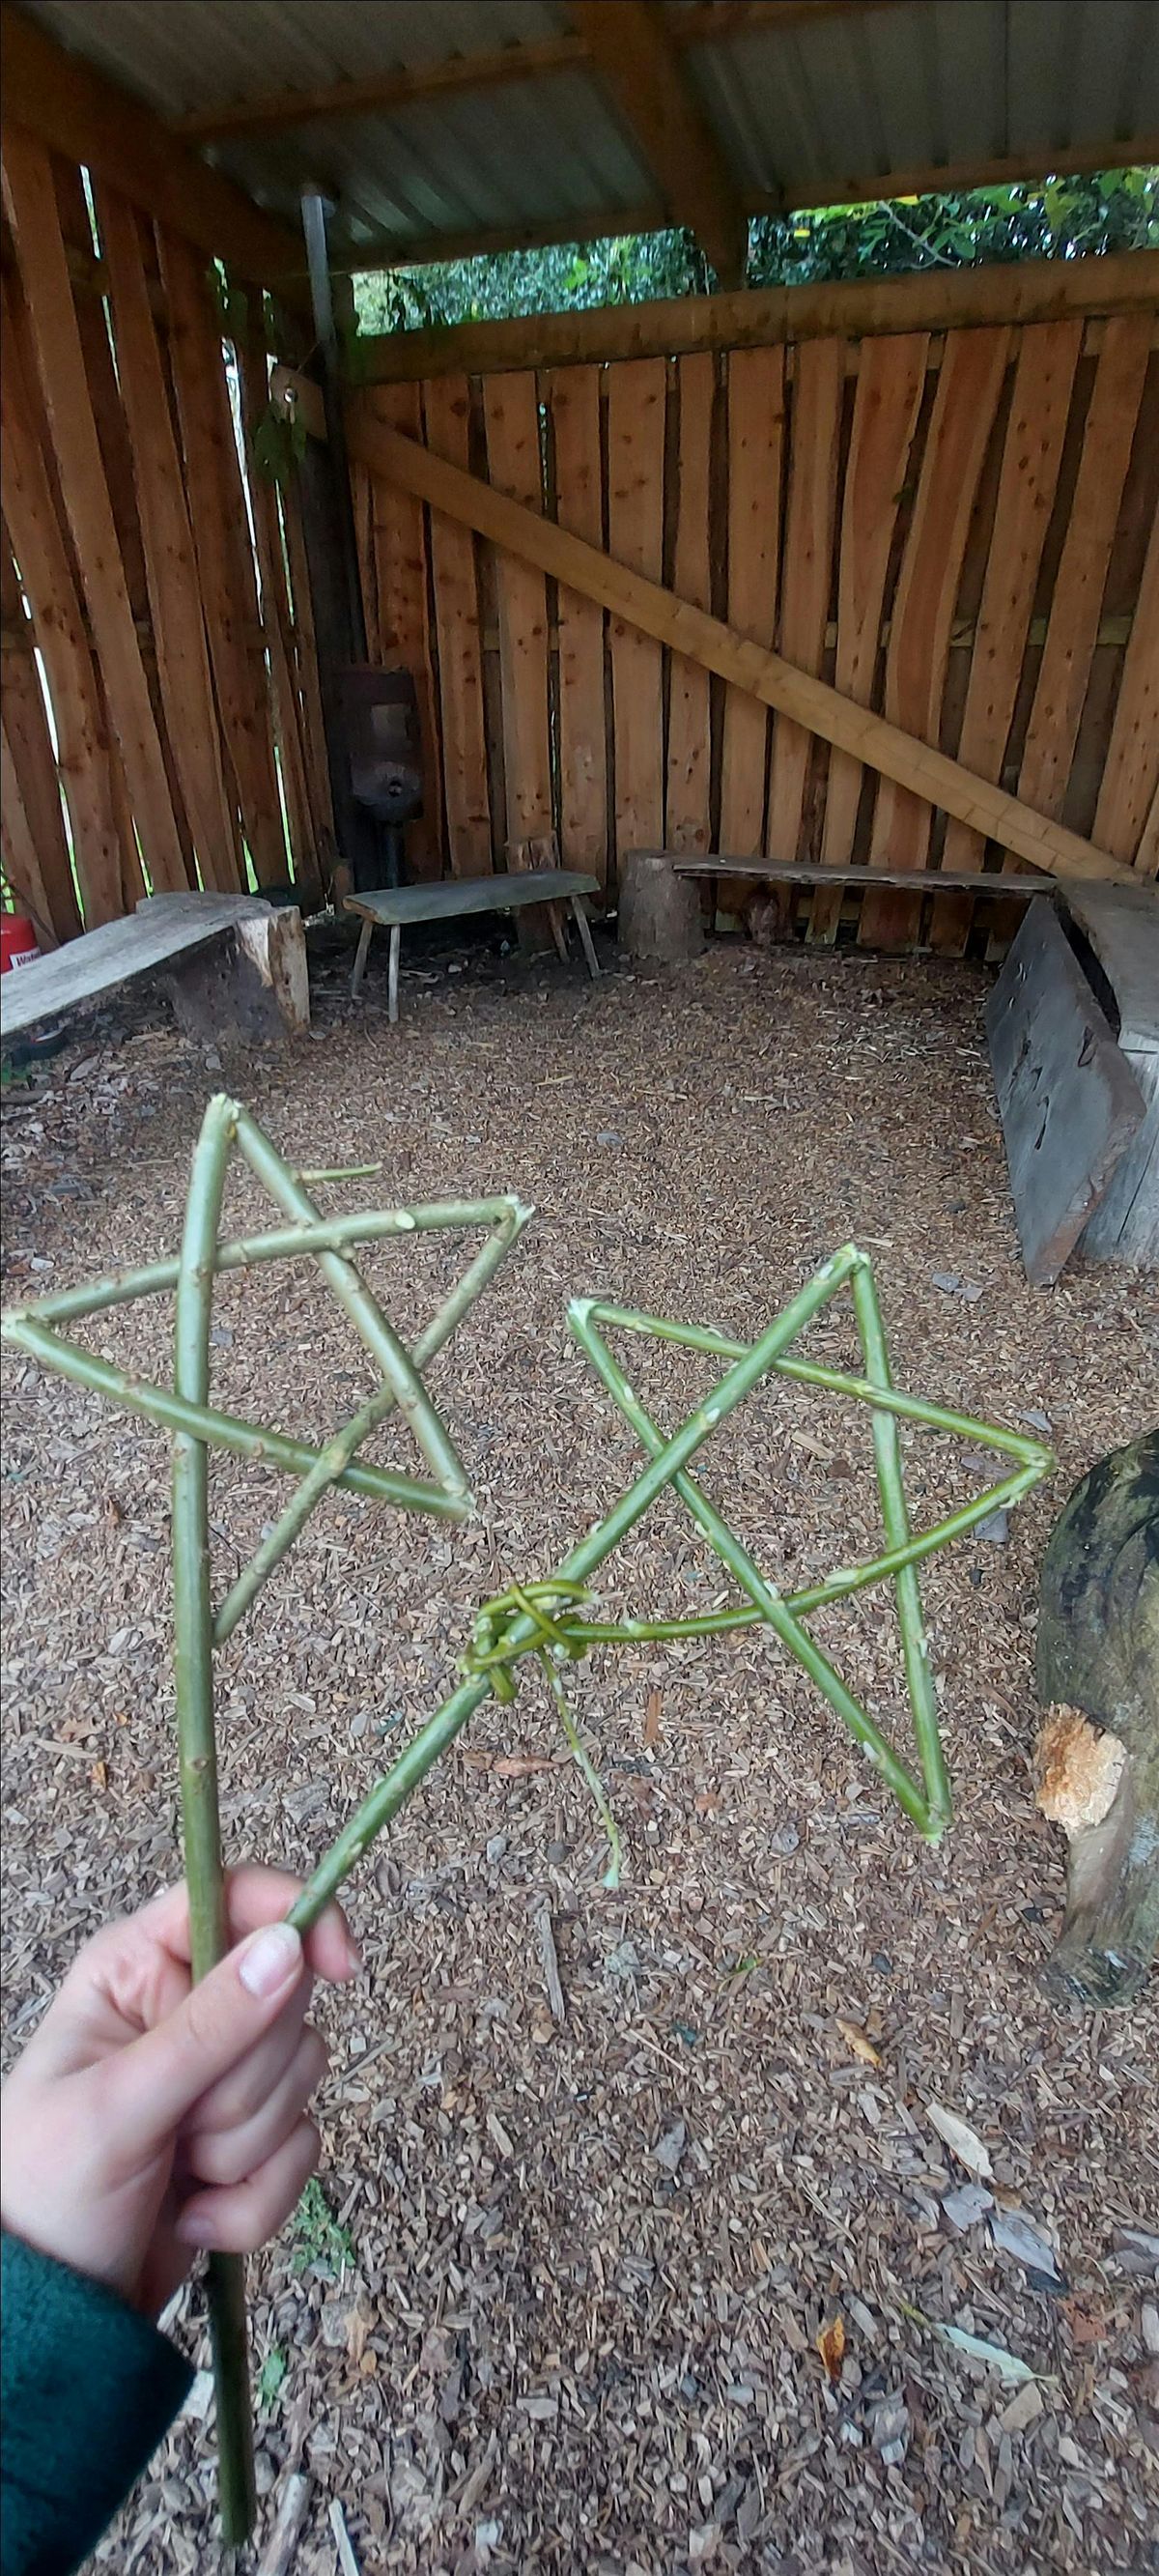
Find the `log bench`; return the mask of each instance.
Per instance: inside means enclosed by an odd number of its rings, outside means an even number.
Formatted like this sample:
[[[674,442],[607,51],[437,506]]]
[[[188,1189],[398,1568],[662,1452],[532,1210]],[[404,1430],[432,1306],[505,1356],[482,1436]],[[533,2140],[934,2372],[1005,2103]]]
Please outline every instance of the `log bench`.
[[[362,921],[351,981],[352,996],[357,997],[362,987],[371,937],[378,926],[390,929],[388,1009],[390,1023],[397,1023],[399,961],[402,929],[411,924],[566,902],[572,912],[590,974],[595,980],[599,973],[584,897],[598,891],[598,880],[592,875],[570,870],[543,869],[413,885],[392,889],[364,890],[345,898],[345,908]]]
[[[107,998],[133,981],[163,974],[180,1024],[197,1039],[231,1037],[245,1041],[301,1031],[309,1027],[308,969],[301,915],[296,907],[274,907],[257,896],[191,892],[144,898],[132,916],[98,926],[0,979],[0,1035],[7,1041]]]

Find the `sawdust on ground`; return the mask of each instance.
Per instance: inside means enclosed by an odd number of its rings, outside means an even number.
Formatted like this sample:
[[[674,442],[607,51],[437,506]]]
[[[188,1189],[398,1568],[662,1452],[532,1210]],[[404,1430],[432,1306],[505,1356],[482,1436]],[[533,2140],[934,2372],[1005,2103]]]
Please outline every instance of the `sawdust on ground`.
[[[566,1335],[565,1298],[588,1290],[751,1337],[825,1254],[852,1236],[873,1252],[899,1382],[989,1419],[1049,1424],[1061,1466],[995,1544],[976,1536],[931,1564],[924,1585],[959,1817],[940,1853],[923,1849],[804,1678],[764,1636],[605,1655],[575,1676],[575,1704],[626,1838],[626,1883],[606,1893],[599,1825],[531,1677],[511,1709],[491,1704],[350,1888],[366,1979],[321,2011],[334,2058],[323,2097],[325,2225],[300,2225],[250,2268],[265,2525],[291,2469],[312,2481],[298,2568],[423,2571],[543,2570],[681,2576],[688,2567],[882,2576],[913,2566],[1011,2576],[1147,2566],[1159,2500],[1155,1992],[1120,2017],[1059,2010],[1035,1984],[1061,1921],[1065,1845],[1033,1803],[1035,1574],[1053,1513],[1082,1470],[1154,1411],[1159,1353],[1154,1282],[1075,1269],[1047,1296],[1023,1280],[980,1027],[984,977],[973,969],[720,948],[670,980],[612,974],[595,990],[552,965],[410,973],[393,1033],[375,975],[359,1011],[323,970],[311,1042],[219,1061],[154,1023],[86,1037],[5,1106],[8,1301],[175,1248],[190,1150],[208,1091],[238,1091],[296,1163],[383,1160],[382,1179],[328,1192],[334,1207],[512,1188],[537,1204],[535,1225],[431,1375],[479,1492],[479,1519],[461,1533],[332,1497],[220,1660],[220,1739],[229,1852],[307,1865],[453,1678],[474,1603],[515,1576],[544,1573],[639,1466],[632,1439]],[[6,2036],[19,2043],[84,1934],[176,1873],[164,1438],[5,1354]],[[781,1384],[722,1428],[704,1477],[786,1586],[868,1548],[879,1533],[865,1420]],[[299,1269],[221,1282],[214,1346],[218,1398],[319,1437],[356,1407],[369,1365],[321,1283]],[[207,2380],[99,2555],[125,2576],[215,2567]],[[604,1600],[676,1613],[727,1588],[676,1504],[666,1499],[601,1579]],[[891,1604],[879,1591],[817,1620],[817,1631],[881,1721],[904,1726]],[[274,1497],[261,1473],[215,1461],[212,1505],[222,1582],[256,1544]],[[367,1265],[408,1333],[459,1259],[447,1238],[375,1252]],[[917,1432],[905,1440],[914,1514],[940,1512],[991,1472],[987,1457]],[[89,1326],[93,1344],[164,1376],[170,1313],[160,1301]],[[708,1380],[686,1356],[639,1344],[634,1380],[670,1425]],[[983,2190],[927,2114],[932,2102],[966,2125],[993,2165]],[[835,1310],[811,1332],[815,1351],[852,1360],[849,1319]],[[995,2244],[994,2221],[1017,2210],[1041,2262]],[[174,2329],[205,2363],[201,2304],[193,2287]],[[562,1981],[562,2021],[544,1983],[544,1904]],[[948,2326],[1000,2349],[998,2368],[945,2342]],[[253,1184],[237,1180],[230,1217],[266,1223]],[[388,1425],[372,1455],[404,1457]]]

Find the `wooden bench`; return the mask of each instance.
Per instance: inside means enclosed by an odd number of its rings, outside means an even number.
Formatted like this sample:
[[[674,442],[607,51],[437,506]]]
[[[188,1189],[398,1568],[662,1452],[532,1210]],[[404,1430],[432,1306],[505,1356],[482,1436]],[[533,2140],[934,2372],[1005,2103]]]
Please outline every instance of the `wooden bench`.
[[[132,981],[162,972],[167,974],[178,1019],[193,1035],[263,1037],[309,1027],[308,971],[301,913],[294,907],[274,907],[259,897],[190,891],[143,899],[133,916],[104,924],[0,979],[0,1031],[6,1040],[106,998]]]
[[[572,912],[591,977],[599,974],[584,897],[599,891],[596,877],[578,871],[548,869],[418,884],[394,889],[366,890],[345,898],[345,907],[362,922],[350,988],[355,998],[361,990],[371,938],[376,927],[390,928],[388,1007],[390,1023],[397,1023],[399,959],[402,929],[407,925],[567,901]]]

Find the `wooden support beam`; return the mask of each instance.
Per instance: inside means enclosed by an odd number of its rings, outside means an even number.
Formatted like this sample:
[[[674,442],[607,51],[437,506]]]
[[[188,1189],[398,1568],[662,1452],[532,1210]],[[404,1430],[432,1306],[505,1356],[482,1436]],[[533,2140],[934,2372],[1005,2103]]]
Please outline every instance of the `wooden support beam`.
[[[226,258],[241,273],[266,285],[277,283],[286,299],[308,306],[302,244],[296,234],[261,211],[245,193],[186,148],[154,112],[57,43],[21,11],[5,4],[0,12],[4,74],[3,119],[117,188],[145,213],[191,239],[206,255]]]
[[[953,760],[770,652],[559,526],[380,423],[361,398],[348,408],[349,450],[372,470],[428,502],[433,509],[509,550],[691,660],[695,660],[941,809],[950,812],[1019,856],[1053,874],[1135,881],[1131,872],[1084,839],[1035,813],[992,783],[975,777]],[[274,397],[296,402],[309,433],[318,438],[324,429],[321,395],[308,380],[280,368],[274,373]]]
[[[618,110],[661,194],[670,222],[689,227],[726,290],[742,284],[747,258],[747,217],[730,170],[669,39],[667,16],[654,0],[571,0],[571,16],[587,47],[590,62]]]
[[[743,290],[735,293],[455,325],[368,337],[359,344],[360,383],[425,379],[446,373],[489,374],[504,370],[765,346],[834,335],[856,340],[877,335],[1063,320],[1072,317],[1155,311],[1159,304],[1159,251],[1136,251],[1084,259],[1002,263],[974,269],[924,271],[893,278]]]

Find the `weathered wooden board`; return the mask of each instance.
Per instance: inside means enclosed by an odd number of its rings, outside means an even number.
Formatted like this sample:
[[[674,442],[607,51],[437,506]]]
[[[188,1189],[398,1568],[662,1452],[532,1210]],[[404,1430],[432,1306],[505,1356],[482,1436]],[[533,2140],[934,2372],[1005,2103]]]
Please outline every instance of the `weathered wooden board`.
[[[247,317],[235,342],[243,450],[270,683],[270,699],[296,891],[307,909],[318,903],[322,888],[322,870],[312,813],[294,659],[293,638],[276,484],[256,460],[255,437],[268,405],[268,360],[260,299],[247,300]]]
[[[120,844],[113,797],[104,713],[65,536],[58,519],[11,314],[7,283],[0,277],[0,468],[6,524],[32,610],[55,716],[61,777],[67,802],[85,917],[90,927],[116,917],[121,911]]]
[[[1000,777],[1021,674],[1043,550],[1055,494],[1082,333],[1081,322],[1033,325],[1020,338],[997,497],[957,755],[972,771],[996,780]],[[952,816],[947,823],[942,859],[947,870],[981,868],[985,853],[985,836]],[[962,954],[969,926],[968,906],[946,904],[935,919],[933,945],[944,954]]]
[[[549,719],[546,585],[543,572],[498,549],[494,566],[501,667],[507,843],[548,835],[553,825]],[[524,372],[490,379],[483,389],[489,477],[496,489],[541,512],[543,507],[537,386],[534,374]]]
[[[1115,710],[1115,716],[1096,810],[1095,829],[1101,844],[1117,857],[1132,860],[1146,822],[1159,781],[1159,511],[1156,507]]]
[[[1145,1106],[1144,1120],[1118,1162],[1104,1196],[1080,1237],[1080,1249],[1084,1257],[1146,1271],[1159,1270],[1159,1050],[1124,1054],[1124,1058],[1136,1080]]]
[[[1107,323],[1085,422],[1077,478],[1050,607],[1047,632],[1024,744],[1017,792],[1036,809],[1056,818],[1062,815],[1094,653],[1107,574],[1141,400],[1153,327],[1150,315],[1113,316]]]
[[[482,654],[474,544],[467,528],[436,510],[431,516],[430,537],[433,568],[448,854],[453,875],[472,878],[491,871],[492,840],[483,709]],[[423,390],[426,443],[432,453],[465,470],[469,465],[470,391],[466,380],[453,377],[439,380]]]
[[[913,334],[903,338],[867,342],[862,351],[842,501],[834,686],[857,704],[871,704],[879,656],[883,601],[895,529],[926,377],[928,334]],[[830,756],[820,856],[824,864],[843,864],[850,859],[864,775],[863,764],[834,746]],[[828,944],[835,938],[841,898],[819,890],[812,903],[810,940]]]
[[[953,611],[974,498],[1001,388],[1009,334],[994,330],[948,335],[893,605],[885,674],[885,709],[889,719],[928,743],[937,740]],[[885,780],[878,790],[870,848],[870,865],[922,866],[928,854],[931,806],[895,780]],[[895,895],[867,896],[860,929],[861,944],[888,948],[909,946],[915,926],[913,907]]]
[[[240,468],[222,357],[221,327],[212,307],[203,264],[184,238],[165,234],[160,238],[161,266],[170,308],[169,350],[181,430],[186,491],[226,761],[232,772],[245,838],[259,883],[276,885],[287,878],[286,844],[277,784],[270,703]]]
[[[610,370],[608,389],[608,541],[610,553],[633,571],[657,583],[663,576],[663,486],[666,383],[665,362],[656,359],[626,363]],[[660,840],[663,827],[663,731],[662,652],[658,641],[614,611],[608,625],[613,697],[616,837],[619,851]]]
[[[0,979],[0,1025],[5,1038],[104,997],[138,977],[157,972],[175,959],[238,928],[244,920],[270,916],[270,907],[249,895],[189,892],[148,903],[130,917],[107,923],[71,941],[54,953]]]
[[[676,874],[739,876],[766,883],[818,887],[865,887],[867,873],[864,864],[788,862],[723,855],[692,858],[669,850],[659,854],[672,860]],[[874,884],[938,895],[947,890],[1004,900],[1012,896],[1028,900],[1041,895],[1049,897],[1055,890],[1051,880],[1036,874],[1008,876],[997,871],[946,873],[939,869],[874,871]]]
[[[406,830],[407,865],[419,878],[438,878],[442,867],[442,813],[441,750],[437,716],[430,614],[426,525],[422,504],[376,477],[370,477],[372,561],[378,658],[385,669],[405,668],[415,680],[425,810]],[[421,436],[421,393],[417,385],[382,388],[375,398],[375,408],[388,425],[413,437]]]
[[[195,553],[176,438],[147,279],[140,217],[127,197],[102,187],[96,199],[116,336],[118,381],[132,450],[148,595],[156,643],[158,673],[184,805],[205,886],[236,889],[239,883],[235,820],[226,794]]]
[[[18,904],[24,901],[38,923],[44,949],[76,935],[82,925],[65,838],[59,777],[33,650],[33,629],[25,613],[6,523],[0,525],[0,620],[14,642],[4,656],[3,723],[6,761],[10,766],[10,792],[31,844],[31,861],[24,845],[18,858],[12,843],[5,844],[5,870]],[[0,799],[0,829],[7,824],[6,799]]]
[[[1159,1052],[1159,888],[1147,883],[1134,887],[1067,887],[1064,891],[1065,909],[1092,949],[1114,995],[1121,1044],[1131,1052]]]
[[[182,888],[188,883],[158,734],[126,584],[85,367],[49,155],[26,132],[6,128],[3,165],[5,201],[19,259],[31,342],[106,698],[116,732],[135,819],[153,884],[161,888]]]
[[[1094,996],[1050,904],[1031,905],[986,1008],[986,1024],[1024,1266],[1033,1285],[1047,1286],[1057,1277],[1110,1184],[1120,1160],[1144,1122],[1145,1106],[1139,1084]]]
[[[768,649],[774,644],[777,621],[785,417],[784,350],[737,351],[729,358],[727,389],[728,471],[727,515],[728,545],[727,615],[733,629]],[[720,841],[726,848],[753,854],[763,851],[768,761],[769,711],[746,692],[731,686],[725,691],[720,792]]]
[[[557,593],[560,844],[564,865],[594,872],[602,889],[608,874],[609,840],[605,686],[604,613],[597,603],[560,581]],[[603,544],[603,480],[601,454],[599,372],[594,368],[574,367],[544,379],[541,387],[552,421],[555,515],[560,526],[595,547]]]
[[[791,452],[780,606],[780,652],[797,669],[819,675],[830,600],[843,377],[843,343],[831,338],[807,343],[797,354],[791,413]],[[773,726],[766,847],[770,857],[790,861],[799,856],[805,793],[816,736],[779,712]]]
[[[679,596],[704,609],[711,608],[711,572],[710,549],[712,440],[715,396],[715,364],[711,355],[701,353],[681,358],[676,369],[679,421],[673,583]],[[709,675],[702,665],[676,653],[670,658],[665,835],[670,848],[692,853],[707,851],[711,840],[711,713]]]

